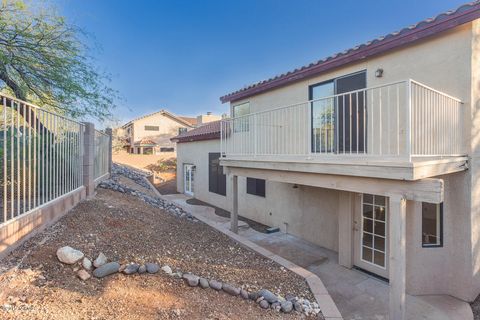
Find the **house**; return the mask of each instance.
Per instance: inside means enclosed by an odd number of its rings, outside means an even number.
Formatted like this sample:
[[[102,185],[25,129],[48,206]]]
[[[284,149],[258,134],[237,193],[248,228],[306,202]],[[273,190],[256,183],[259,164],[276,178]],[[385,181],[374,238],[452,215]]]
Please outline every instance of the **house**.
[[[160,111],[146,115],[140,117],[130,121],[121,127],[124,135],[126,143],[125,148],[129,153],[140,154],[158,154],[164,152],[174,152],[174,145],[169,139],[181,132],[186,131],[192,128],[197,124],[197,120],[194,118],[175,115],[165,110]]]
[[[390,319],[405,319],[405,295],[447,295],[463,301],[473,301],[480,292],[480,50],[480,2],[477,1],[313,63],[243,88],[221,97],[222,103],[229,103],[231,118],[195,129],[176,137],[178,152],[178,190],[232,212],[232,230],[237,231],[238,215],[272,226],[338,253],[338,264],[347,268],[356,267],[389,281]]]

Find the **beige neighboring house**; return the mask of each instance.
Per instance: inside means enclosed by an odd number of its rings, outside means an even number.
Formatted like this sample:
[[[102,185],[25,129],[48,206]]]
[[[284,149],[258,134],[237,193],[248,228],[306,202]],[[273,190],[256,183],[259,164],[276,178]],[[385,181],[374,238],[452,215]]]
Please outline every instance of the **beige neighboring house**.
[[[390,319],[404,319],[406,294],[449,296],[468,302],[473,301],[480,292],[480,2],[474,2],[316,62],[246,87],[221,97],[221,102],[230,104],[231,118],[203,126],[177,136],[178,190],[232,212],[232,230],[237,231],[237,214],[281,230],[338,253],[338,264],[347,268],[356,267],[389,281]]]
[[[130,121],[121,127],[127,143],[125,147],[129,153],[140,154],[159,154],[165,152],[175,152],[175,145],[169,140],[173,137],[184,131],[194,128],[197,123],[197,119],[192,117],[177,116],[165,110],[160,111],[143,116]]]

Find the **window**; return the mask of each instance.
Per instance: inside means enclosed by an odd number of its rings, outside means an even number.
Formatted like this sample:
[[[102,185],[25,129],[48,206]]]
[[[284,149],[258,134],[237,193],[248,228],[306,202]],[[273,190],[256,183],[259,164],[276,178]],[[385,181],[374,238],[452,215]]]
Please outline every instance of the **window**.
[[[174,148],[172,147],[160,147],[160,152],[174,152]]]
[[[179,129],[178,127],[178,134],[183,134],[181,133],[187,132],[187,128],[180,127]]]
[[[443,203],[437,204],[422,202],[422,247],[442,247],[443,245]]]
[[[159,131],[159,126],[150,126],[146,125],[144,128],[145,131]]]
[[[247,178],[247,193],[250,194],[265,197],[265,180],[261,179],[251,178]]]
[[[233,116],[234,118],[241,117],[238,119],[234,119],[233,126],[234,124],[234,132],[248,132],[249,130],[249,119],[248,115],[250,114],[250,107],[249,102],[238,105],[234,106],[233,107]]]
[[[223,168],[219,165],[220,159],[220,153],[209,153],[209,191],[218,194],[225,196],[226,194],[226,176],[223,172]]]

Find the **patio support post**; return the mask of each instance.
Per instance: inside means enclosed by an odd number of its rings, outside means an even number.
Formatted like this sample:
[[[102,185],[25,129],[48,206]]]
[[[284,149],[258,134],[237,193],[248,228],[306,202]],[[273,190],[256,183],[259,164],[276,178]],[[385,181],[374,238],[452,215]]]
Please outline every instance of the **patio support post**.
[[[399,195],[395,195],[389,197],[390,215],[390,221],[389,226],[390,240],[389,249],[390,253],[389,258],[389,278],[390,283],[389,306],[389,311],[390,315],[389,319],[394,320],[405,320],[405,305],[406,275],[406,200],[404,196]]]
[[[94,176],[94,155],[95,151],[94,147],[95,143],[95,128],[93,123],[85,122],[85,127],[83,143],[84,143],[83,172],[83,184],[86,190],[86,197],[90,198],[94,195],[95,191]]]
[[[231,231],[235,233],[238,233],[238,176],[234,175],[232,177],[232,196],[233,196],[232,200],[231,221]]]

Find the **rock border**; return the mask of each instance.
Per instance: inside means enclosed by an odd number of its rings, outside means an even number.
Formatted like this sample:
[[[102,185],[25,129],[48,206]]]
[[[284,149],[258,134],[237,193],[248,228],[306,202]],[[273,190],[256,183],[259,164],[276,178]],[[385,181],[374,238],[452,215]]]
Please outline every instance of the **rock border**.
[[[317,316],[321,310],[316,302],[312,303],[306,299],[287,294],[285,298],[266,289],[262,289],[255,292],[249,292],[242,287],[238,287],[225,282],[218,281],[213,279],[206,279],[191,273],[183,273],[177,269],[177,272],[173,272],[171,267],[167,265],[160,267],[159,263],[149,262],[141,265],[133,262],[121,265],[118,261],[108,261],[108,259],[101,251],[94,261],[92,269],[91,261],[84,253],[69,246],[65,246],[57,249],[57,258],[62,264],[71,265],[78,278],[84,282],[88,281],[92,275],[99,280],[108,276],[119,273],[125,276],[155,274],[162,270],[164,274],[179,279],[183,279],[186,285],[190,287],[199,287],[203,290],[210,289],[218,291],[222,291],[232,296],[254,301],[263,309],[272,309],[277,312],[290,313],[294,311],[305,314],[307,316]]]
[[[200,214],[196,214],[195,212],[188,212],[194,217],[200,221],[221,232],[245,247],[279,264],[289,270],[304,278],[313,294],[321,310],[323,316],[325,320],[342,320],[343,318],[335,303],[321,280],[317,275],[274,253],[264,248],[218,224],[206,218]],[[158,192],[158,191],[144,176],[144,179],[157,196],[167,202],[171,202]],[[189,209],[179,202],[174,204],[186,211]]]

